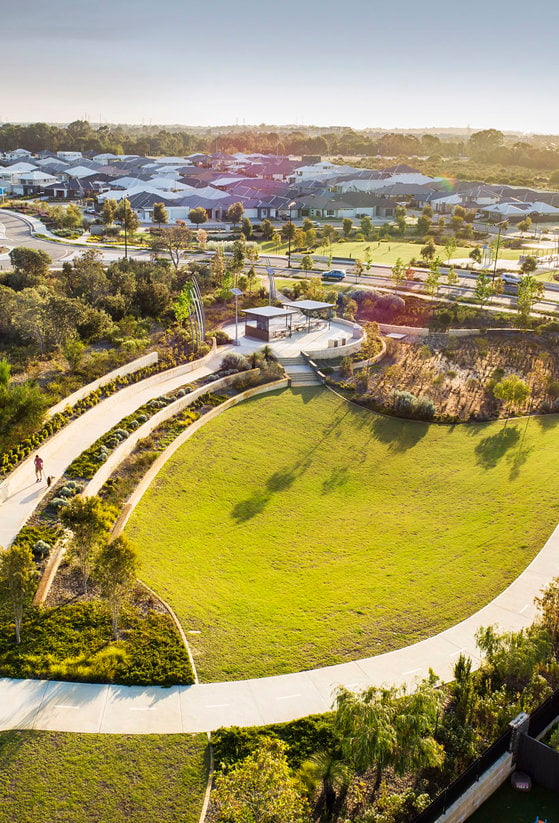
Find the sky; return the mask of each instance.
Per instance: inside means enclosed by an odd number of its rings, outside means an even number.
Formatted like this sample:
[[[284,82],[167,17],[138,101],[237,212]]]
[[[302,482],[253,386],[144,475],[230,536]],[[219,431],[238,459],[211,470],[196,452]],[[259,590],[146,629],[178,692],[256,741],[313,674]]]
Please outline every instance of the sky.
[[[467,4],[441,0],[353,0],[347,3],[324,0],[284,0],[275,4],[267,0],[52,0],[30,0],[17,4],[0,0],[3,78],[0,87],[0,122],[66,122],[87,117],[91,122],[201,125],[250,124],[342,125],[357,128],[423,128],[450,127],[493,128],[530,133],[559,133],[558,49],[559,5],[556,0],[535,0],[521,6],[505,0],[468,0]]]

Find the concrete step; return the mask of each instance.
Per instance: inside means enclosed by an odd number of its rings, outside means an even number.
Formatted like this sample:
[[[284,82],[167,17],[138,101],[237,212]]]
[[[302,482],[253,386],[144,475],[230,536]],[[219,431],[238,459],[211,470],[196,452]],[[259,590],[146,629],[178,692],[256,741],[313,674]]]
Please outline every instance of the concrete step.
[[[299,355],[295,357],[278,357],[278,362],[285,367],[294,366],[306,366],[307,362],[303,356]]]

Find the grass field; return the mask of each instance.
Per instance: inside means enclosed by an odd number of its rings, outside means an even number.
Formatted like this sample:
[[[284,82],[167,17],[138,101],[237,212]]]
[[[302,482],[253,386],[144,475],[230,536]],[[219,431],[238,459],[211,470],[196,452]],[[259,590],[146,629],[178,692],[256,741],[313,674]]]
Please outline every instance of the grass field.
[[[556,823],[559,819],[559,796],[535,784],[530,793],[524,794],[514,790],[507,781],[494,795],[492,795],[469,820],[469,823],[534,823],[538,815],[543,819],[547,819],[548,823]]]
[[[208,741],[204,735],[138,735],[134,736],[60,733],[28,731],[0,732],[0,823],[76,823],[81,820],[90,823],[140,823],[198,823],[207,779],[206,751]]]
[[[340,662],[396,648],[444,629],[489,601],[520,573],[542,546],[558,520],[556,451],[559,447],[559,418],[553,417],[475,425],[442,426],[382,417],[350,404],[324,389],[277,393],[241,404],[209,424],[171,458],[132,516],[127,533],[139,546],[143,579],[173,605],[192,642],[202,681],[260,676]]]
[[[365,262],[366,258],[365,249],[369,246],[372,262],[392,266],[399,257],[407,265],[412,258],[420,261],[423,244],[412,243],[404,241],[389,240],[380,242],[354,242],[332,243],[332,253],[334,257],[346,257],[358,258]],[[271,254],[287,254],[287,245],[282,245],[278,248],[272,243],[262,243],[262,255]],[[522,251],[502,248],[499,251],[499,259],[517,260]],[[459,246],[455,251],[452,259],[468,258],[473,246],[463,247]],[[321,247],[313,253],[313,257],[320,256],[328,256],[328,248]],[[437,246],[437,255],[445,261],[447,255],[443,246]]]

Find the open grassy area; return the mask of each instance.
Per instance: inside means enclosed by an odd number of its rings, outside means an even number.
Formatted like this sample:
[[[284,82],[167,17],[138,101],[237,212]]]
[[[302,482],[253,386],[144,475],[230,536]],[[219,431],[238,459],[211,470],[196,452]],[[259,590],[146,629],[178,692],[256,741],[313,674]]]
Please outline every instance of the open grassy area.
[[[556,452],[559,446],[559,418],[554,416],[504,423],[445,426],[382,417],[348,403],[323,388],[273,394],[241,404],[210,423],[171,458],[134,513],[126,533],[139,545],[143,579],[171,604],[191,637],[201,680],[251,677],[336,663],[400,647],[448,627],[489,601],[512,581],[541,548],[558,520]]]
[[[367,253],[365,248],[369,248],[372,262],[392,266],[399,257],[406,265],[413,258],[420,261],[423,244],[414,243],[390,239],[385,241],[373,241],[333,243],[332,248],[333,257],[358,258],[365,262]],[[262,255],[269,254],[287,254],[287,245],[275,246],[272,242],[262,243]],[[522,252],[501,247],[499,253],[499,259],[516,260]],[[468,258],[473,246],[458,246],[453,255],[452,259],[459,259]],[[313,253],[313,257],[322,256],[328,256],[328,248],[320,247]],[[443,260],[447,257],[443,244],[436,247],[438,256]]]
[[[76,823],[81,820],[90,823],[153,823],[197,823],[201,810],[207,777],[206,751],[207,741],[204,735],[117,735],[75,734],[31,731],[0,732],[0,823]]]
[[[469,823],[534,823],[538,815],[543,819],[547,819],[548,823],[556,823],[559,819],[559,796],[535,784],[531,792],[524,794],[514,790],[508,781],[493,795],[482,806],[469,820]]]

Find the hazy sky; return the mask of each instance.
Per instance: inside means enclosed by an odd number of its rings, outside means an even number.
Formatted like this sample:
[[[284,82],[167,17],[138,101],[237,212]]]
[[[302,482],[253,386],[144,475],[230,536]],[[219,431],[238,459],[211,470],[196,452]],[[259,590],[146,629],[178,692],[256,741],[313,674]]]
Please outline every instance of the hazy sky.
[[[284,123],[390,128],[449,126],[559,133],[558,52],[559,6],[556,0],[535,0],[520,7],[509,0],[474,0],[458,3],[447,0],[356,0],[348,2],[321,0],[228,0],[31,0],[18,4],[0,0],[3,66],[0,105],[0,121],[68,121],[86,116],[92,121],[174,123],[194,125]]]

